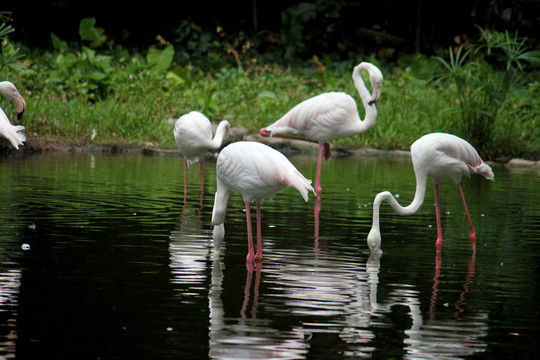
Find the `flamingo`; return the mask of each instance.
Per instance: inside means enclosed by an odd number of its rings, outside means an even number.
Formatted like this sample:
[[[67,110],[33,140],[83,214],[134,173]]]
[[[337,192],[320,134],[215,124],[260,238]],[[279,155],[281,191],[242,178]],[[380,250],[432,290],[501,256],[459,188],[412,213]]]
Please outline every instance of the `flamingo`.
[[[224,228],[223,224],[229,196],[233,190],[241,193],[245,204],[246,212],[248,239],[248,253],[246,259],[248,263],[262,260],[261,215],[261,205],[264,198],[272,198],[282,187],[293,187],[300,192],[305,201],[308,202],[308,191],[314,192],[311,181],[306,179],[282,153],[264,144],[250,141],[240,141],[226,146],[219,154],[216,166],[217,188],[212,217],[214,246],[215,252],[214,257],[218,257],[224,235]],[[257,233],[257,254],[254,253],[251,220],[251,201],[256,201]]]
[[[12,125],[4,111],[0,107],[0,134],[8,139],[16,149],[19,149],[19,145],[23,145],[23,143],[26,139],[25,135],[21,131],[25,130],[24,126],[16,125]],[[23,98],[12,83],[8,81],[0,82],[0,93],[9,99],[14,101],[16,105],[18,115],[17,116],[18,120],[22,117],[26,104]]]
[[[229,122],[226,120],[221,121],[218,126],[215,133],[214,138],[212,138],[212,130],[210,120],[200,112],[194,111],[182,116],[176,121],[174,131],[174,137],[180,153],[184,159],[184,200],[187,195],[187,169],[190,164],[200,161],[200,191],[203,192],[203,177],[204,173],[203,162],[205,156],[208,150],[215,150],[219,149],[228,137],[230,126]]]
[[[373,223],[367,238],[368,245],[372,253],[380,253],[381,237],[379,227],[379,209],[383,200],[387,200],[393,209],[400,215],[412,215],[419,209],[423,202],[425,194],[427,178],[431,177],[434,186],[436,213],[437,231],[436,250],[438,254],[441,250],[443,241],[440,214],[439,191],[439,182],[446,177],[454,181],[457,185],[466,214],[470,230],[470,239],[474,253],[476,249],[476,233],[471,220],[461,185],[461,180],[464,175],[469,177],[471,173],[481,175],[489,180],[494,180],[494,175],[490,166],[484,163],[473,146],[466,141],[454,135],[443,133],[431,133],[420,138],[411,145],[411,156],[416,178],[416,192],[412,203],[406,207],[402,207],[390,192],[385,191],[376,195],[373,205]]]
[[[366,132],[376,124],[377,111],[374,104],[379,98],[383,80],[383,76],[380,70],[373,64],[366,62],[362,62],[353,69],[352,78],[360,96],[365,109],[365,119],[361,120],[355,100],[348,94],[341,92],[331,92],[323,93],[299,103],[277,121],[259,131],[260,135],[266,137],[271,136],[296,139],[296,137],[279,135],[283,133],[300,134],[308,138],[297,138],[319,144],[318,160],[315,189],[318,197],[323,192],[320,183],[321,164],[323,152],[326,160],[331,156],[329,141]],[[365,85],[361,75],[362,70],[368,71],[373,91],[371,96]]]

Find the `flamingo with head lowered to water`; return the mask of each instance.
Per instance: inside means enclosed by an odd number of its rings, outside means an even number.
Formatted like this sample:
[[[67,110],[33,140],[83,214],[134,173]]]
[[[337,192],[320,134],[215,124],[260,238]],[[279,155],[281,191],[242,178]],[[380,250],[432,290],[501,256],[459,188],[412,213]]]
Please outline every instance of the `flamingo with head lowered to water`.
[[[457,185],[466,214],[470,230],[470,239],[474,253],[476,249],[476,233],[471,220],[461,185],[462,176],[470,176],[470,174],[479,174],[489,180],[494,180],[494,175],[490,166],[484,163],[473,146],[466,141],[454,135],[443,133],[432,133],[423,136],[411,145],[411,156],[416,179],[416,192],[412,203],[406,207],[402,207],[391,193],[387,191],[382,192],[376,195],[373,205],[373,223],[367,238],[368,245],[372,253],[380,253],[381,237],[379,226],[379,209],[383,200],[387,200],[391,207],[400,215],[410,215],[415,213],[423,203],[426,189],[427,178],[431,177],[434,186],[437,229],[436,252],[441,251],[443,241],[440,214],[439,191],[439,182],[446,177],[454,181]]]

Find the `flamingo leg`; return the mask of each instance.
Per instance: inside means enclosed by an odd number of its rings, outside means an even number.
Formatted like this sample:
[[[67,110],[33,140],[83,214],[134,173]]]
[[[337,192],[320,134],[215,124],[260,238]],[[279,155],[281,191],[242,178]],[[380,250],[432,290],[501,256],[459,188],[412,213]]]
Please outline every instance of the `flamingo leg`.
[[[257,252],[254,259],[256,261],[262,261],[263,254],[262,253],[262,241],[261,220],[261,204],[257,202],[257,207],[256,211],[257,215]]]
[[[204,182],[204,166],[203,161],[200,161],[200,190],[201,194],[203,192]]]
[[[322,189],[320,183],[321,165],[322,161],[322,157],[324,150],[324,144],[320,142],[319,147],[318,158],[317,167],[316,180],[315,187],[315,191],[317,195],[317,197],[320,197],[322,193]]]
[[[470,239],[472,247],[473,252],[477,251],[476,250],[476,233],[474,227],[473,227],[469,212],[466,203],[462,188],[460,183],[457,184],[459,190],[462,202],[462,203],[464,207],[468,222],[470,230]]]
[[[184,202],[186,202],[187,196],[187,170],[188,166],[186,158],[184,161]]]
[[[250,204],[249,202],[245,202],[246,212],[247,227],[248,239],[248,253],[246,259],[247,262],[253,262],[255,255],[254,256],[253,241],[252,227],[251,220],[251,211]]]
[[[438,184],[434,184],[435,201],[436,211],[437,236],[436,245],[436,251],[439,252],[441,251],[443,240],[442,231],[441,220],[440,211],[439,192],[439,188]]]

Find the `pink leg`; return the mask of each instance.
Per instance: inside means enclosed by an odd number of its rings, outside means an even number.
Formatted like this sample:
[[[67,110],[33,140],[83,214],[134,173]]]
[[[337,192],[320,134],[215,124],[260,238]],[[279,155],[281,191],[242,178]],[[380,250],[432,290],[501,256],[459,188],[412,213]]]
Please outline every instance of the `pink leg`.
[[[248,253],[246,259],[247,262],[253,262],[255,255],[254,256],[253,242],[253,238],[251,220],[251,213],[250,204],[251,203],[247,202],[245,203],[246,211],[247,228],[248,236]]]
[[[184,202],[186,201],[187,197],[187,169],[188,167],[187,160],[184,160]]]
[[[200,161],[200,192],[203,192],[204,174],[204,166],[203,161]]]
[[[261,207],[260,203],[257,203],[257,252],[254,259],[256,261],[262,261],[263,254],[262,253],[262,241],[261,220]]]
[[[436,214],[437,234],[436,247],[436,251],[439,252],[441,251],[443,241],[442,232],[441,219],[440,212],[439,191],[439,189],[438,184],[434,184],[435,201],[436,209]]]
[[[322,189],[320,183],[321,165],[322,161],[322,157],[324,150],[324,144],[319,144],[318,160],[317,165],[316,181],[315,186],[315,191],[317,195],[317,197],[320,197],[322,193]]]
[[[460,194],[461,198],[465,211],[470,229],[470,239],[472,247],[473,252],[477,251],[476,250],[476,233],[472,223],[468,209],[466,203],[462,188],[460,183],[457,184]]]

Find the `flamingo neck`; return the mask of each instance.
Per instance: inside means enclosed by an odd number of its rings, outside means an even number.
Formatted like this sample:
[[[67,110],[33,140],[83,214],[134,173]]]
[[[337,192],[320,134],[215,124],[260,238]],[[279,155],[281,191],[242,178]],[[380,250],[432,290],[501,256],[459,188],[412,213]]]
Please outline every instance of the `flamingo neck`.
[[[417,174],[416,181],[416,189],[414,198],[410,205],[403,207],[390,192],[386,191],[379,193],[375,198],[373,205],[373,217],[372,228],[368,236],[368,245],[372,252],[380,252],[380,245],[381,241],[380,230],[380,224],[379,220],[380,216],[380,206],[383,200],[387,200],[391,207],[400,215],[411,215],[417,212],[423,202],[425,197],[427,176],[423,174]]]
[[[365,117],[363,121],[359,118],[361,126],[360,132],[366,131],[374,126],[376,122],[377,112],[375,105],[371,101],[371,95],[364,82],[361,73],[363,69],[369,72],[369,67],[365,66],[362,64],[354,68],[352,76],[353,81],[358,92],[361,98],[365,111]]]
[[[228,138],[229,130],[229,124],[227,121],[223,121],[221,122],[220,122],[216,130],[214,137],[211,142],[211,148],[215,150],[219,149],[222,145],[223,141],[227,138]]]

